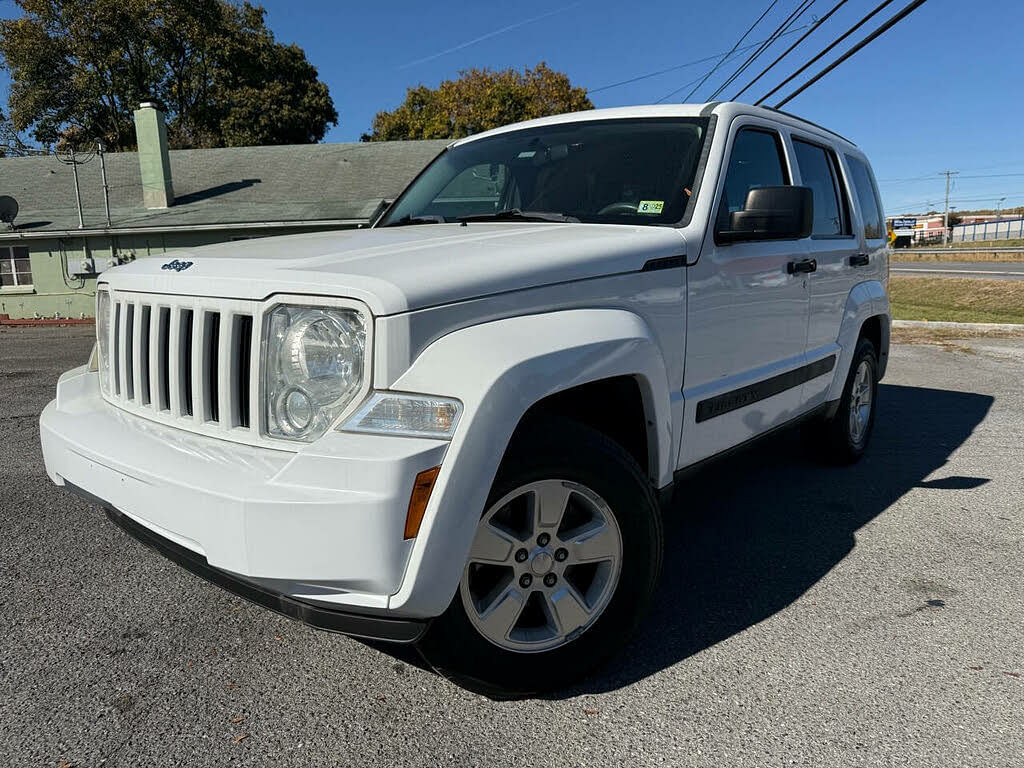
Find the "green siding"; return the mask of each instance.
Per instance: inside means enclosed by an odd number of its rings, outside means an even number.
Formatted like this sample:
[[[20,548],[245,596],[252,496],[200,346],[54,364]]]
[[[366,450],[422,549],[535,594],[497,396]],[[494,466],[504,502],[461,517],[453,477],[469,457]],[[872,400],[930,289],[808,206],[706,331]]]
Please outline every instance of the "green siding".
[[[13,319],[62,317],[66,318],[93,317],[96,277],[79,278],[68,274],[64,267],[69,266],[73,272],[75,263],[90,255],[99,270],[105,270],[115,252],[123,257],[134,252],[136,258],[159,257],[172,250],[195,247],[249,237],[266,237],[329,229],[313,225],[301,228],[259,229],[238,229],[226,231],[186,231],[149,234],[33,239],[20,240],[0,237],[0,247],[15,245],[29,248],[33,282],[31,293],[0,291],[0,315],[8,315]]]

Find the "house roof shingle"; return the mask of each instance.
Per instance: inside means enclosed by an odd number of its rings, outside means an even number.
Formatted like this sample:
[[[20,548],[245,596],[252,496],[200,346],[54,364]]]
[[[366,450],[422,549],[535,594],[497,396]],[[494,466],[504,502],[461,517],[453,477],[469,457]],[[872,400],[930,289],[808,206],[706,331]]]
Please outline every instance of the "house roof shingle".
[[[367,219],[382,199],[394,197],[446,144],[445,140],[384,142],[177,150],[169,151],[176,204],[167,209],[144,209],[137,153],[107,153],[105,160],[113,228],[172,227],[245,223]],[[0,158],[0,194],[14,197],[21,207],[16,222],[17,232],[71,231],[79,227],[72,168],[51,155],[19,158]],[[100,162],[95,158],[77,166],[86,229],[101,229],[105,224]]]

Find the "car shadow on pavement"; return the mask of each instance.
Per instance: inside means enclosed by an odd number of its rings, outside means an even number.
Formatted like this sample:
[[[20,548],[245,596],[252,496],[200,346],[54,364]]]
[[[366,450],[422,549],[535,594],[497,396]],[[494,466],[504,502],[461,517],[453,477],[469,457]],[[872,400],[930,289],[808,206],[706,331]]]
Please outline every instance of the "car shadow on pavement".
[[[986,482],[987,478],[941,477],[941,468],[986,416],[994,398],[979,394],[883,384],[879,388],[877,417],[871,446],[862,461],[851,467],[825,467],[806,457],[797,430],[784,431],[706,467],[684,482],[666,516],[666,552],[661,584],[647,619],[628,648],[590,679],[549,699],[610,691],[626,686],[684,660],[785,609],[824,576],[854,548],[856,531],[884,511],[912,488],[971,488]],[[941,478],[925,482],[937,470]]]

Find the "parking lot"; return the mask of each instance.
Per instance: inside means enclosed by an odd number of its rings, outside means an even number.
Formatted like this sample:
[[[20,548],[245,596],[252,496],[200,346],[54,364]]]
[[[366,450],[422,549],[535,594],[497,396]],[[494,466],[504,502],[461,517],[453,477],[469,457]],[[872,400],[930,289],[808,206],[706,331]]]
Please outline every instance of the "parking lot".
[[[686,485],[670,515],[666,563],[656,607],[639,636],[613,664],[577,688],[545,699],[496,703],[464,691],[398,655],[344,637],[316,632],[239,600],[197,579],[122,534],[96,509],[52,486],[43,471],[36,421],[61,371],[87,359],[92,329],[0,329],[0,604],[3,618],[0,648],[0,764],[14,766],[601,765],[1012,766],[1024,757],[1024,339],[983,339],[894,347],[869,455],[853,469],[822,468],[803,456],[796,435],[782,434],[713,466]]]

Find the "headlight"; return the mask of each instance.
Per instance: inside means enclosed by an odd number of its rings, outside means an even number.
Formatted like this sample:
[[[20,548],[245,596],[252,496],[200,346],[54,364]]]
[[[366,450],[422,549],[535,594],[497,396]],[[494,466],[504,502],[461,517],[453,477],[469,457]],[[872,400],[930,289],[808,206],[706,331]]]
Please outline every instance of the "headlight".
[[[101,390],[105,395],[109,394],[110,384],[110,365],[109,348],[111,313],[111,305],[109,292],[104,288],[96,292],[96,316],[95,320],[97,339],[98,370],[100,378]]]
[[[341,429],[346,431],[436,438],[450,440],[454,433],[462,408],[462,403],[455,399],[399,393],[377,392],[348,419]]]
[[[279,305],[270,312],[266,320],[263,370],[265,430],[269,436],[309,442],[323,435],[362,388],[365,375],[365,325],[362,315],[356,311],[318,307]]]

